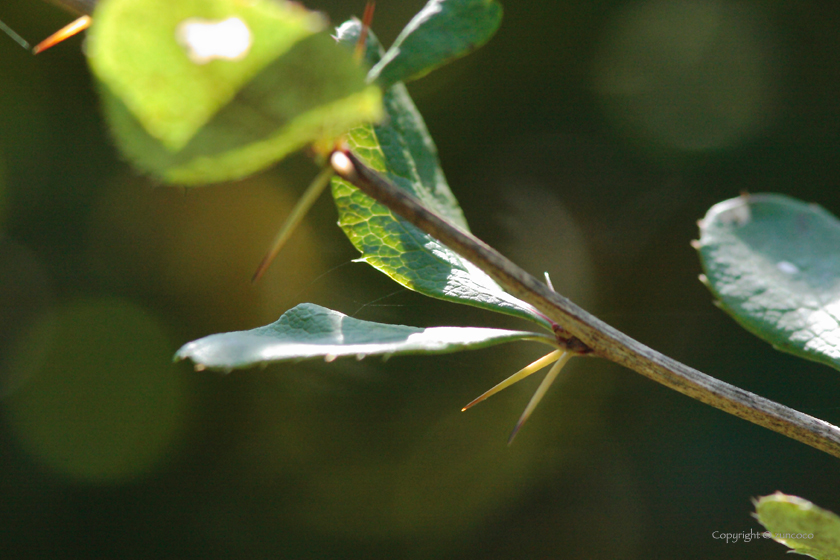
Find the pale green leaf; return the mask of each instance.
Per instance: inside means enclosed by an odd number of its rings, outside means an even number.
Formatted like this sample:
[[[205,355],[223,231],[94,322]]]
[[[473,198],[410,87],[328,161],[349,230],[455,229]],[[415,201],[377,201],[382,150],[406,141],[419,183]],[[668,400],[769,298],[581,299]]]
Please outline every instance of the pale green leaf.
[[[225,370],[244,368],[277,362],[321,358],[331,360],[338,357],[353,356],[359,359],[372,355],[439,354],[486,347],[511,341],[534,340],[552,344],[553,340],[551,336],[528,332],[466,327],[443,327],[421,328],[364,321],[309,303],[303,303],[286,312],[275,323],[251,330],[212,335],[186,344],[176,353],[175,360],[191,359],[199,369],[207,368]]]
[[[773,194],[758,194],[739,197],[714,205],[700,223],[700,238],[698,246],[706,283],[718,301],[718,305],[737,320],[742,326],[781,350],[840,369],[840,221],[820,206]]]
[[[378,119],[381,114],[381,92],[365,83],[366,72],[346,49],[337,48],[322,17],[293,2],[218,0],[109,0],[98,5],[88,37],[87,57],[104,93],[106,113],[120,147],[135,165],[165,181],[192,184],[242,177],[267,166],[303,146],[337,136],[357,124]],[[243,32],[247,40],[236,56],[225,54],[196,59],[198,40],[185,38],[197,26],[212,37],[208,45],[240,44]],[[237,33],[222,32],[218,24],[238,21]]]
[[[801,554],[807,555],[820,560],[840,560],[840,518],[832,512],[822,509],[810,502],[798,497],[777,493],[772,495],[763,497],[756,501],[756,517],[769,532],[769,537]]]

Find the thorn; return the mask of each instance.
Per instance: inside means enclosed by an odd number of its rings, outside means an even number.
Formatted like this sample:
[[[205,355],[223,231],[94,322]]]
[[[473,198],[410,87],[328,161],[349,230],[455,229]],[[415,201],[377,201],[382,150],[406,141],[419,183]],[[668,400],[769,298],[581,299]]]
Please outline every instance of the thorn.
[[[556,361],[543,380],[520,417],[508,440],[508,445],[510,445],[519,431],[530,416],[558,375],[565,365],[573,355],[571,352],[564,352]]]
[[[30,44],[11,28],[1,21],[0,22],[0,29],[4,32],[17,43],[26,50],[31,50]]]
[[[270,265],[273,259],[279,251],[279,249],[275,251],[273,247],[261,260],[251,279],[251,283],[254,284],[261,278]]]
[[[315,178],[294,207],[276,236],[269,250],[260,263],[252,277],[252,283],[257,282],[286,243],[291,235],[328,184],[333,172],[332,168],[325,168]]]
[[[84,15],[69,24],[53,34],[41,42],[32,49],[33,54],[38,54],[74,35],[75,35],[86,29],[90,26],[92,20],[90,16]]]
[[[355,59],[360,62],[364,59],[365,49],[368,32],[372,22],[375,8],[375,0],[369,0],[366,5],[362,21],[362,26],[359,38],[355,47],[354,54]]]
[[[549,273],[545,270],[544,274],[547,286],[553,291],[557,291],[554,288],[550,278]]]
[[[540,370],[562,357],[562,350],[556,350],[525,367],[481,395],[462,408],[462,412],[468,409],[496,393]]]

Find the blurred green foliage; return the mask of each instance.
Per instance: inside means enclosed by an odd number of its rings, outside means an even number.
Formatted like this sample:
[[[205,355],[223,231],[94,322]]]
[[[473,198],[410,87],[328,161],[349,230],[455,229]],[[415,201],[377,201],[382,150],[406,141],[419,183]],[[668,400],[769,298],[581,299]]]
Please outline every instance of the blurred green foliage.
[[[336,226],[333,205],[322,200],[258,286],[248,282],[273,233],[316,170],[303,155],[246,181],[184,193],[147,182],[122,162],[109,140],[78,38],[34,58],[11,41],[0,41],[0,149],[5,167],[5,217],[0,226],[0,437],[2,558],[349,558],[521,558],[782,557],[781,546],[764,540],[726,545],[711,533],[758,530],[748,498],[783,490],[840,511],[835,459],[709,408],[607,363],[580,359],[563,389],[551,393],[510,449],[504,436],[540,380],[526,381],[465,414],[459,407],[537,355],[538,349],[495,348],[462,355],[280,366],[219,377],[157,362],[191,338],[266,324],[300,301],[311,301],[366,320],[424,326],[446,324],[523,328],[521,322],[395,290],[394,283],[364,265]],[[783,192],[839,212],[840,7],[814,2],[582,2],[506,2],[504,22],[496,37],[478,52],[409,86],[438,146],[447,177],[475,233],[536,274],[548,269],[556,288],[612,324],[666,354],[737,385],[837,424],[839,381],[830,369],[775,353],[712,306],[689,242],[709,205],[745,190]],[[0,17],[29,40],[41,39],[69,20],[46,2],[4,2]],[[423,0],[380,4],[373,27],[386,46],[424,4]],[[364,6],[325,0],[306,4],[328,13],[337,24]],[[126,354],[124,336],[132,331],[140,355]],[[126,448],[134,450],[130,468],[117,467]],[[93,319],[98,326],[87,339],[81,332]]]
[[[326,19],[291,2],[233,2],[229,0],[149,0],[141,1],[105,2],[95,11],[86,49],[91,68],[98,79],[106,118],[121,152],[140,169],[169,184],[197,185],[239,179],[270,166],[276,161],[315,142],[328,142],[355,125],[381,118],[381,90],[365,83],[366,70],[353,60],[350,50],[336,49]],[[210,32],[227,38],[220,42],[233,49],[226,60],[217,60],[204,37]]]
[[[756,517],[768,531],[767,536],[792,549],[793,552],[820,560],[835,560],[840,557],[840,518],[832,512],[823,509],[807,500],[778,492],[772,495],[761,497],[755,501]]]

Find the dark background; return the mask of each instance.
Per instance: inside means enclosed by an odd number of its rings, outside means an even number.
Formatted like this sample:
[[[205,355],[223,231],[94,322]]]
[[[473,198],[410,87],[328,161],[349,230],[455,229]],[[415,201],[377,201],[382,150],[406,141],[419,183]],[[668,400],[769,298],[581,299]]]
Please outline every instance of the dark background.
[[[152,184],[123,163],[109,140],[78,37],[35,58],[0,36],[0,557],[4,558],[628,558],[784,558],[785,547],[766,540],[725,544],[712,533],[758,531],[750,499],[780,490],[840,512],[839,460],[689,399],[612,364],[587,359],[572,363],[570,380],[552,390],[510,448],[506,437],[539,382],[536,375],[464,414],[459,407],[541,354],[539,348],[522,344],[447,356],[284,365],[220,376],[169,363],[179,345],[203,335],[263,325],[304,300],[363,319],[414,325],[526,326],[516,320],[411,294],[362,263],[336,226],[332,200],[324,196],[263,280],[253,287],[248,280],[284,217],[317,169],[302,155],[243,182],[184,191]],[[475,233],[536,275],[549,270],[557,290],[652,348],[726,381],[834,423],[840,422],[838,372],[776,352],[717,310],[697,278],[701,267],[689,243],[697,234],[695,223],[712,204],[745,192],[784,192],[840,212],[838,116],[840,85],[840,7],[820,2],[556,1],[506,1],[503,27],[487,47],[409,86],[440,150],[443,167]],[[34,43],[73,19],[48,3],[14,0],[0,6],[0,18]],[[423,1],[379,2],[373,28],[388,45]],[[308,3],[340,22],[364,9],[360,1]]]

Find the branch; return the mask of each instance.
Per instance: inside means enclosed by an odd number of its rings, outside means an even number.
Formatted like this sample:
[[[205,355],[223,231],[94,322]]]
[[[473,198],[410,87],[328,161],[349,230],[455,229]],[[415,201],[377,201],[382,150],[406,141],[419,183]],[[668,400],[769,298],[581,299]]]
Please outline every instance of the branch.
[[[426,208],[416,199],[367,166],[348,149],[333,151],[330,163],[337,174],[421,230],[437,239],[485,272],[511,294],[535,307],[593,350],[593,354],[631,369],[663,385],[716,408],[804,443],[836,457],[840,457],[840,429],[833,425],[716,379],[663,355],[633,339],[595,317],[554,291],[482,241]]]

